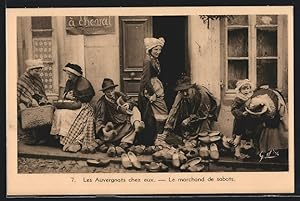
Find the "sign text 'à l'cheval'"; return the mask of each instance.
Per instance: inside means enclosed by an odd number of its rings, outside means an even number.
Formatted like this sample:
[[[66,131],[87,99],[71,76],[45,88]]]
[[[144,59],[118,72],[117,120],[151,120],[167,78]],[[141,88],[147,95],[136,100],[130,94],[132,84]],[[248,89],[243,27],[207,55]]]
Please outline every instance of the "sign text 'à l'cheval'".
[[[110,34],[115,32],[115,17],[113,16],[67,16],[66,19],[66,29],[68,34],[75,35],[89,35],[106,34]]]

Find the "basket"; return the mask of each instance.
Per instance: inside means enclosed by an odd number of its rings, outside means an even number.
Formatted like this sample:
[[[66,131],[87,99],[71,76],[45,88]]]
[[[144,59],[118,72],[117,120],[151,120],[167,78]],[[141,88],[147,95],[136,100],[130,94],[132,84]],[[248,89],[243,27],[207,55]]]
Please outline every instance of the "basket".
[[[37,107],[27,108],[20,111],[21,115],[21,123],[22,129],[30,129],[38,127],[47,125],[51,125],[52,123],[54,111],[55,108],[51,105],[44,105],[46,106],[41,106]]]

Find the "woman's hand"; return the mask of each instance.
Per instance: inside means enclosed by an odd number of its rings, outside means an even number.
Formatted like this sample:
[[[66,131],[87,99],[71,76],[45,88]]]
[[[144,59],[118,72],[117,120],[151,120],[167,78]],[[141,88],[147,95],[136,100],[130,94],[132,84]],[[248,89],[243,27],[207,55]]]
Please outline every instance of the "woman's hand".
[[[65,98],[71,100],[75,100],[75,98],[73,92],[74,91],[70,91],[66,94]]]
[[[32,99],[32,101],[31,106],[34,107],[38,107],[39,106],[38,102],[34,99]]]

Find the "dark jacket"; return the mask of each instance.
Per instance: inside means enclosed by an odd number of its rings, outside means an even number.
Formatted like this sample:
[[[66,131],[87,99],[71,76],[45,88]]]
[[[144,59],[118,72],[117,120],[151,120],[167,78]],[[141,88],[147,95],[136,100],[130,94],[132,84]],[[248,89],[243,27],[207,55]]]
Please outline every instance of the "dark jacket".
[[[73,80],[68,80],[66,84],[66,86],[64,92],[65,96],[69,91],[73,90],[74,96],[75,98],[83,103],[87,103],[91,101],[91,99],[95,96],[95,92],[92,85],[91,84],[86,78],[82,77],[78,77],[76,80],[72,81]]]
[[[140,83],[140,93],[143,94],[145,89],[147,90],[148,94],[148,95],[152,96],[154,93],[154,91],[151,82],[151,78],[156,77],[157,77],[160,72],[160,65],[158,59],[155,58],[147,54],[144,60],[143,67],[143,71]]]

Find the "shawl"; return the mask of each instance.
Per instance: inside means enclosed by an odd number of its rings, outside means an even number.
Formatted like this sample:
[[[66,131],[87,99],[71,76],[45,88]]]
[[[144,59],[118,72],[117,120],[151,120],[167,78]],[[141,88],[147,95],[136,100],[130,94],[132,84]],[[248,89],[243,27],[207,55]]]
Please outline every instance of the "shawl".
[[[78,77],[75,81],[69,80],[67,81],[66,86],[64,92],[65,96],[69,91],[73,90],[74,94],[74,97],[78,100],[84,103],[86,103],[90,102],[93,97],[95,96],[95,92],[92,85],[91,84],[86,78],[82,77]]]
[[[43,98],[47,100],[47,97],[45,91],[44,86],[40,77],[34,76],[27,72],[26,72],[18,79],[17,86],[17,96],[18,104],[23,103],[28,106],[29,105],[31,104],[33,99],[36,99],[38,103],[42,98]]]
[[[95,117],[96,119],[96,132],[98,132],[101,128],[105,126],[107,122],[111,122],[114,124],[121,124],[125,123],[130,120],[130,115],[123,113],[120,109],[117,103],[117,98],[122,97],[126,102],[130,103],[131,107],[136,106],[136,103],[122,92],[117,92],[116,90],[115,94],[115,98],[114,100],[106,98],[105,94],[98,100],[96,107]]]
[[[158,59],[153,57],[148,54],[147,54],[144,61],[143,68],[144,68],[143,71],[140,84],[140,93],[143,95],[146,89],[148,95],[151,96],[154,94],[154,90],[151,82],[151,78],[156,77],[157,77],[160,72],[160,64]]]

